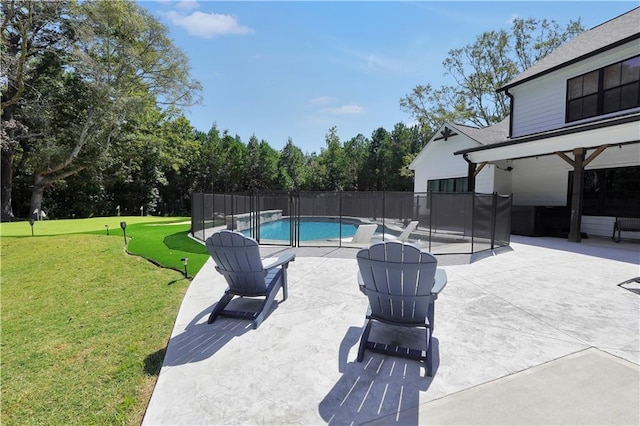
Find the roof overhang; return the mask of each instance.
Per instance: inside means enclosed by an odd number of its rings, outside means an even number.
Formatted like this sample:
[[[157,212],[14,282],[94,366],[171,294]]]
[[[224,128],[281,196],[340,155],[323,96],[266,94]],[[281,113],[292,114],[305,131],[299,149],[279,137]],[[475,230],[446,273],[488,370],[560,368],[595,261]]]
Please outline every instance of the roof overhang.
[[[603,145],[617,145],[633,143],[640,143],[640,114],[633,114],[621,118],[563,129],[510,140],[486,146],[458,151],[455,155],[462,155],[469,161],[477,163],[526,158],[553,154],[557,152],[570,152],[577,148],[594,149]]]

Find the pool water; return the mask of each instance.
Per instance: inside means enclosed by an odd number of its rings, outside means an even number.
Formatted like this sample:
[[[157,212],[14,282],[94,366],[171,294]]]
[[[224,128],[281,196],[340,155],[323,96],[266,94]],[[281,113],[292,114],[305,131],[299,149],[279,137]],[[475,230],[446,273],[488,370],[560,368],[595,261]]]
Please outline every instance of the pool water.
[[[318,218],[302,218],[300,221],[300,241],[322,240],[353,237],[357,229],[357,225],[353,223],[341,222]],[[260,240],[290,240],[290,218],[283,219],[261,224],[260,229]],[[241,232],[245,235],[249,236],[251,231],[248,229]]]

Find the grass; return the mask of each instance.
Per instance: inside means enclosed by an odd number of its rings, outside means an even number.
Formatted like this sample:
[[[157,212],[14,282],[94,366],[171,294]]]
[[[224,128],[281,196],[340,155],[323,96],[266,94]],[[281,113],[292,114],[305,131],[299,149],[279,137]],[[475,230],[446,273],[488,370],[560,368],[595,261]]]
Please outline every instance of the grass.
[[[1,260],[2,336],[1,343],[2,425],[43,424],[140,424],[161,365],[169,335],[182,299],[189,283],[180,272],[155,266],[153,263],[182,271],[181,257],[189,257],[189,273],[194,276],[208,256],[202,246],[187,237],[189,225],[172,223],[176,218],[94,218],[70,221],[48,221],[35,223],[33,239],[28,222],[1,224]],[[119,221],[127,220],[128,249],[153,261],[127,254]],[[170,224],[150,226],[150,221],[164,221]],[[114,224],[107,236],[104,224]]]
[[[105,234],[108,226],[110,235],[118,235],[122,238],[123,234],[120,224],[123,221],[127,223],[127,235],[129,236],[129,226],[133,224],[146,223],[163,223],[184,222],[191,219],[187,217],[174,218],[168,217],[138,216],[125,216],[121,217],[96,217],[84,219],[52,220],[36,221],[33,226],[34,236],[43,236],[84,233],[93,232],[101,232]],[[18,222],[10,222],[0,223],[0,235],[4,237],[24,237],[31,236],[31,227],[28,221],[20,221]]]
[[[58,235],[87,233],[108,236],[119,239],[124,245],[124,233],[127,238],[127,249],[129,253],[141,256],[160,266],[183,272],[184,268],[181,258],[188,258],[188,271],[189,277],[195,275],[208,259],[208,252],[204,246],[188,237],[188,232],[190,228],[187,217],[174,218],[143,216],[129,216],[127,217],[98,217],[82,219],[42,221],[34,223],[34,237]],[[31,237],[31,228],[28,222],[0,223],[0,236],[5,237]],[[120,226],[120,222],[126,222],[127,226],[124,232]]]

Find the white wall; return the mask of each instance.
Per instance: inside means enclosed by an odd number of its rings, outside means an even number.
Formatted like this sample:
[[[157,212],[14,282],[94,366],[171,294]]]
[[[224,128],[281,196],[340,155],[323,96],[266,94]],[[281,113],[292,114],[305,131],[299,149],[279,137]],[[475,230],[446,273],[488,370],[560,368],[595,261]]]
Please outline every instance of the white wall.
[[[567,202],[568,172],[572,169],[569,164],[556,155],[535,158],[518,160],[513,160],[512,182],[513,204],[521,206],[565,206]]]
[[[475,178],[475,192],[480,193],[493,193],[495,190],[495,178],[496,170],[495,166],[491,164],[486,164],[483,168],[478,174]]]
[[[476,142],[464,135],[460,134],[445,140],[430,141],[419,155],[414,162],[415,171],[414,184],[414,192],[426,192],[428,180],[462,177],[466,177],[468,173],[468,164],[461,155],[454,155],[453,153],[459,150],[480,146]]]
[[[568,183],[568,172],[574,169],[557,155],[549,155],[537,158],[514,160],[512,164],[511,191],[507,191],[507,184],[503,187],[496,187],[496,191],[500,193],[514,192],[513,204],[520,205],[563,206],[567,205]],[[586,169],[596,169],[612,167],[624,167],[636,165],[640,165],[640,144],[609,147],[587,165]],[[498,175],[497,183],[503,184],[502,175]],[[593,150],[587,151],[587,158]],[[571,159],[573,155],[568,155]]]
[[[513,137],[517,137],[560,128],[580,123],[580,121],[565,123],[566,91],[567,80],[585,73],[634,56],[640,54],[640,44],[636,41],[600,54],[557,71],[524,83],[511,89],[510,92],[513,96],[513,112],[512,116],[513,126]],[[600,116],[584,120],[582,122],[596,121],[605,117]],[[612,116],[627,113],[633,110],[628,110],[607,115]]]
[[[590,163],[587,165],[586,169],[597,169],[613,167],[618,167],[635,166],[640,165],[640,144],[635,144],[633,145],[625,145],[609,147],[604,151]],[[640,127],[638,133],[640,138]],[[588,156],[591,151],[586,154]],[[604,140],[603,144],[607,142]]]
[[[585,232],[589,236],[613,237],[613,226],[615,221],[615,217],[607,216],[582,216],[581,225],[581,232]],[[640,232],[626,231],[621,231],[621,239],[631,238],[636,239],[640,239]]]

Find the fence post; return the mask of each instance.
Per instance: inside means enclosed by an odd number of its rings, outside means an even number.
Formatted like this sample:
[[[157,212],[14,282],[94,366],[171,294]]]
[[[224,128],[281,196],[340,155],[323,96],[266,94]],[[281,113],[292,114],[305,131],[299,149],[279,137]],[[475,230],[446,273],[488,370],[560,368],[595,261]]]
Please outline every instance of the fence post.
[[[253,194],[250,194],[249,201],[250,199],[249,213],[252,220],[252,227],[254,231],[256,241],[260,242],[260,215],[259,198],[259,194],[258,190],[254,190]]]
[[[339,219],[339,247],[341,247],[342,239],[342,190],[339,190],[338,192],[339,200],[338,198],[339,204],[339,209],[338,213]]]
[[[205,212],[206,214],[205,202],[204,191],[201,193],[202,197],[202,214],[201,218],[202,224],[201,223],[202,229],[202,239],[204,242],[206,234],[205,231],[206,223],[206,219]],[[212,211],[212,215],[213,217],[213,213]],[[212,208],[213,210],[213,205]]]
[[[236,200],[237,195],[233,194],[231,194],[231,229],[234,230],[235,210],[237,203],[237,198]]]
[[[494,250],[495,244],[496,221],[497,207],[497,192],[494,191],[492,195],[492,204],[491,227],[491,250]]]
[[[470,193],[472,198],[471,222],[471,253],[469,253],[473,255],[475,253],[474,249],[475,231],[475,206],[476,194],[477,193],[474,192]]]
[[[427,192],[428,196],[428,200],[429,220],[429,252],[433,251],[432,250],[432,223],[434,211],[433,204],[433,191],[429,191]]]
[[[386,191],[382,190],[382,216],[383,236],[383,241],[385,237],[385,232],[386,226],[385,228],[386,214]]]
[[[301,203],[300,196],[300,191],[296,190],[294,197],[295,218],[294,229],[295,232],[294,247],[298,247],[300,246],[299,242],[300,236],[299,228],[300,224],[300,207]]]

